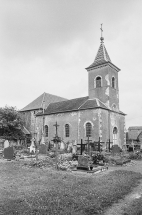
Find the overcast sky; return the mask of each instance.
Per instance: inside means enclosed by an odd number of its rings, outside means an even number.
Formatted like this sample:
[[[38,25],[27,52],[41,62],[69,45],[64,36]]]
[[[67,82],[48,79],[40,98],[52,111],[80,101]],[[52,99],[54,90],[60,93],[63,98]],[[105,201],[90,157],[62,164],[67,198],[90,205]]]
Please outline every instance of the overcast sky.
[[[90,65],[94,60],[100,44],[100,24],[103,23],[103,29],[104,43],[113,64],[120,68],[119,77],[120,109],[127,114],[126,119],[126,127],[137,125],[142,125],[142,0],[47,0],[0,0],[0,94],[0,107],[7,105],[16,106],[19,110],[45,92],[70,99],[88,95],[88,81],[86,67]]]

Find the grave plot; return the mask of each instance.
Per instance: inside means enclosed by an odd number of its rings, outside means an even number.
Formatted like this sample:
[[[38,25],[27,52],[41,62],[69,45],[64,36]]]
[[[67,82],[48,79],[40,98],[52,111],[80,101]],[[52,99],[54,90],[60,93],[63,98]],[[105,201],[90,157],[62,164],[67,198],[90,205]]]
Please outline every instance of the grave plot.
[[[77,169],[80,170],[89,170],[90,163],[89,158],[88,156],[79,155],[78,158],[78,164]]]
[[[14,152],[13,147],[8,147],[4,149],[4,158],[10,160],[14,159]]]

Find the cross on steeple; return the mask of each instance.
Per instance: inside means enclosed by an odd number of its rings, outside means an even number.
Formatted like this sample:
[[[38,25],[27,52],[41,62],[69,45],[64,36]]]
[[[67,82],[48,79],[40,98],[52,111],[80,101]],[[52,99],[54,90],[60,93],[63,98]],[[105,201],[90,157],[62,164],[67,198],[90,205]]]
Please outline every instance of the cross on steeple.
[[[100,31],[101,29],[101,36],[102,38],[102,33],[103,31],[102,27],[103,23],[101,25]]]
[[[101,25],[100,31],[101,29],[101,38],[100,39],[102,44],[104,39],[103,37],[103,33],[102,35],[103,29],[102,28],[103,22]]]

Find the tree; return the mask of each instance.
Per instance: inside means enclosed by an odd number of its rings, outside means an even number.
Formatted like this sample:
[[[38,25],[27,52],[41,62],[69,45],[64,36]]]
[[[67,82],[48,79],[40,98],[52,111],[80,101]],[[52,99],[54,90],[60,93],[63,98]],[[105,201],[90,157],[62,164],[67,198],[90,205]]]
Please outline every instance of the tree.
[[[0,108],[0,137],[4,139],[10,139],[8,140],[19,139],[23,139],[25,138],[25,134],[23,132],[23,121],[20,116],[19,112],[17,111],[16,107],[12,107],[6,106],[4,108]]]

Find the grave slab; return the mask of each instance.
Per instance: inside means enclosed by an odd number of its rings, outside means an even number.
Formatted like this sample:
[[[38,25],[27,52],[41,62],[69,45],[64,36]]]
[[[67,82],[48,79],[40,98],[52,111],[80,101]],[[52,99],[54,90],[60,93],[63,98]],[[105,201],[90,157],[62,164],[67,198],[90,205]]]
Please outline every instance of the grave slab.
[[[4,149],[4,158],[9,160],[14,159],[14,152],[13,147],[8,147]]]
[[[42,143],[39,147],[39,154],[47,154],[47,145],[43,144]]]
[[[89,162],[89,158],[87,156],[79,155],[78,158],[78,164],[77,169],[80,170],[89,170],[89,165],[90,167]]]
[[[121,148],[117,145],[113,145],[112,148],[112,154],[115,155],[120,155],[121,153]]]

